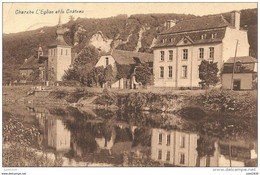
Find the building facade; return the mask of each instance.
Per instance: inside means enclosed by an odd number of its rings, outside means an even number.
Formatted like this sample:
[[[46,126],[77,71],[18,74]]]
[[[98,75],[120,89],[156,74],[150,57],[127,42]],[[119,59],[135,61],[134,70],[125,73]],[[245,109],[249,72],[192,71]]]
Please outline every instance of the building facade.
[[[135,81],[135,77],[131,76],[135,67],[139,64],[148,64],[152,69],[153,60],[153,56],[152,54],[136,52],[120,50],[112,50],[111,52],[106,54],[106,55],[100,57],[99,61],[96,63],[95,67],[99,67],[102,66],[105,68],[109,65],[111,65],[114,73],[116,74],[119,72],[118,69],[121,66],[129,66],[130,68],[125,77],[118,79],[117,79],[111,84],[111,88],[116,88],[120,89],[129,88],[134,88],[134,84],[139,84]]]
[[[157,36],[157,40],[153,48],[154,58],[153,66],[154,78],[154,86],[157,87],[199,87],[199,66],[202,60],[206,60],[219,63],[217,64],[220,71],[224,62],[231,57],[234,57],[237,45],[237,56],[248,56],[249,52],[249,47],[247,35],[247,31],[240,29],[240,12],[234,11],[229,19],[225,18],[221,15],[215,15],[196,18],[177,22],[172,20],[167,23],[168,29]]]
[[[252,90],[250,89],[256,88],[256,86],[254,87],[254,83],[257,84],[257,59],[256,59],[252,57],[249,56],[245,57],[241,57],[231,58],[224,63],[222,75],[221,81],[222,79],[222,85],[223,89],[244,90]],[[233,71],[234,68],[234,73]]]
[[[64,33],[61,22],[61,20],[59,17],[59,21],[56,33],[57,35],[56,41],[50,45],[48,47],[48,80],[51,81],[61,81],[63,76],[64,75],[66,70],[68,70],[71,64],[72,59],[71,58],[71,46],[70,46],[65,42],[63,37]]]

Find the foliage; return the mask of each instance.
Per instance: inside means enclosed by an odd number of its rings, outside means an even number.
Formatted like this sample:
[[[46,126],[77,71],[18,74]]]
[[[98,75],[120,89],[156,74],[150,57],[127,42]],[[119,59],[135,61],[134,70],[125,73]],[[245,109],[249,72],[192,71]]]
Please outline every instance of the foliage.
[[[116,78],[118,79],[125,78],[129,79],[130,77],[130,75],[132,71],[132,69],[130,65],[128,65],[118,64],[116,61],[117,73]]]
[[[219,70],[216,62],[214,63],[204,60],[203,60],[200,65],[199,68],[199,78],[201,79],[201,83],[203,87],[209,87],[211,85],[215,86],[219,80],[218,75],[217,75]]]
[[[112,65],[108,65],[104,70],[104,79],[107,84],[108,82],[108,85],[111,85],[115,80],[115,73],[117,73],[113,71]]]
[[[97,98],[94,102],[94,104],[105,105],[116,105],[117,103],[117,98],[115,94],[111,92],[110,92],[105,88],[103,91],[102,95]]]
[[[138,66],[135,71],[136,79],[137,82],[141,82],[142,84],[142,85],[146,86],[147,85],[152,85],[153,83],[153,79],[152,68],[149,67],[148,64],[145,64]]]
[[[104,67],[102,66],[98,66],[100,67],[96,67],[91,70],[92,71],[88,73],[87,76],[87,85],[91,87],[100,86],[102,86],[105,82]]]

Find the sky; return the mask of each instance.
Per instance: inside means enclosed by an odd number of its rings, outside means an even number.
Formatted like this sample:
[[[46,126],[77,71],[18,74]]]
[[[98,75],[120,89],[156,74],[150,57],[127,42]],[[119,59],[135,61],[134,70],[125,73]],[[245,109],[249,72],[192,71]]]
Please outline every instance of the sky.
[[[83,18],[104,18],[114,16],[121,14],[126,14],[129,16],[133,14],[163,13],[191,14],[198,15],[203,16],[201,15],[215,14],[237,10],[246,9],[257,8],[257,3],[172,3],[160,3],[155,3],[3,3],[3,33],[15,33],[23,31],[33,30],[45,26],[53,26],[57,25],[59,16],[58,10],[63,10],[64,13],[61,14],[62,23],[68,22],[71,15],[77,19],[78,17]],[[22,12],[27,12],[30,14],[22,14]],[[74,13],[71,12],[75,9]]]

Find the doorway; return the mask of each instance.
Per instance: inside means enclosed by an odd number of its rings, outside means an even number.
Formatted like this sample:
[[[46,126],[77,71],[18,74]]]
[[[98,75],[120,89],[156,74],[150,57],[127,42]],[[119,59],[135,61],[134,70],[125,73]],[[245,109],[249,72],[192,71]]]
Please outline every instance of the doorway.
[[[241,88],[241,80],[234,80],[233,85],[233,90],[240,90]]]

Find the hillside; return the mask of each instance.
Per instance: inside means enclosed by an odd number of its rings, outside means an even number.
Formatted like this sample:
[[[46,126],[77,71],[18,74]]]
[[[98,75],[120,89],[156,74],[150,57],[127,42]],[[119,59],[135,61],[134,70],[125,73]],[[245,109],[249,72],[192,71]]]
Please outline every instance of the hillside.
[[[73,45],[73,52],[80,52],[89,42],[99,44],[118,49],[143,52],[152,52],[151,47],[153,41],[157,34],[164,30],[164,24],[166,20],[171,19],[183,20],[197,17],[193,15],[175,14],[145,14],[140,15],[132,15],[129,17],[126,15],[119,15],[115,17],[105,18],[100,19],[82,18],[64,24],[64,28],[66,28],[66,32],[64,37],[66,42],[71,45]],[[45,27],[35,30],[3,35],[3,83],[15,80],[18,73],[19,68],[26,58],[35,53],[40,43],[43,47],[44,52],[46,53],[48,45],[56,39],[55,33],[56,29],[56,25],[52,27]],[[249,31],[248,35],[250,47],[250,54],[255,57],[257,57],[257,9],[241,10],[241,27],[245,28]],[[228,13],[222,15],[229,15]]]

